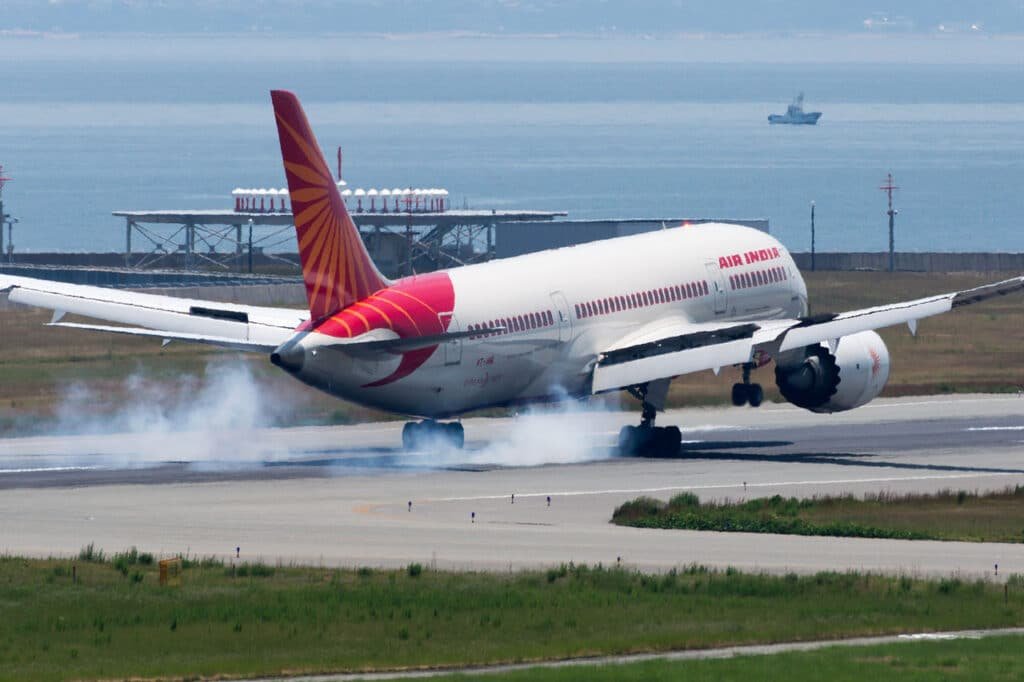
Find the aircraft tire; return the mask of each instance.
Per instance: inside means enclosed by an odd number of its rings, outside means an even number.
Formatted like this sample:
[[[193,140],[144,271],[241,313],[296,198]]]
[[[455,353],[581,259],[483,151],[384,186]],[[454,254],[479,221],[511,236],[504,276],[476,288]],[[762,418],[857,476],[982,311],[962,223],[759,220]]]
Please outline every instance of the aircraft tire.
[[[737,407],[741,407],[748,403],[748,393],[746,384],[738,383],[733,385],[731,395],[732,404]]]
[[[638,435],[639,427],[633,426],[623,426],[620,431],[618,441],[618,451],[621,456],[632,456],[638,454],[639,437]]]
[[[677,426],[663,427],[649,427],[625,426],[620,430],[618,446],[619,454],[623,456],[643,456],[647,457],[674,456],[678,454],[681,443],[681,431]]]
[[[444,429],[444,434],[452,445],[457,449],[463,449],[465,440],[464,429],[460,422],[451,422],[440,427]]]
[[[762,386],[759,384],[751,384],[748,388],[748,396],[747,396],[750,406],[754,408],[758,407],[763,403],[764,393]]]
[[[420,439],[420,433],[422,426],[416,422],[406,422],[403,427],[402,432],[402,440],[403,448],[407,451],[414,450],[418,447]]]
[[[659,427],[661,434],[659,439],[660,443],[659,451],[666,456],[672,456],[678,454],[681,445],[682,437],[681,430],[675,425],[666,427]]]

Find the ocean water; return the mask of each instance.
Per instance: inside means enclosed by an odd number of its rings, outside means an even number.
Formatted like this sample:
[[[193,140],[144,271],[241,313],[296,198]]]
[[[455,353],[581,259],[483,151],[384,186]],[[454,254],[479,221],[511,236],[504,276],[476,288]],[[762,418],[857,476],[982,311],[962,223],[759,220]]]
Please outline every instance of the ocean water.
[[[448,188],[455,204],[481,208],[565,210],[570,218],[673,217],[769,218],[774,234],[794,251],[809,248],[809,202],[815,201],[819,250],[884,250],[888,247],[885,196],[878,188],[891,170],[897,183],[897,249],[911,251],[1024,250],[1024,67],[1017,64],[811,63],[761,64],[575,59],[557,55],[548,61],[510,59],[516,44],[502,43],[502,59],[401,58],[378,60],[367,54],[322,57],[312,48],[279,60],[258,52],[191,49],[138,50],[137,59],[113,37],[86,53],[0,41],[5,66],[0,93],[0,162],[14,179],[4,192],[7,211],[20,219],[14,234],[17,251],[120,251],[125,227],[112,210],[229,208],[235,186],[284,186],[268,90],[285,87],[299,94],[330,161],[338,145],[344,147],[346,179],[352,187],[434,186]],[[808,109],[825,112],[817,127],[769,126],[765,119],[803,89]]]

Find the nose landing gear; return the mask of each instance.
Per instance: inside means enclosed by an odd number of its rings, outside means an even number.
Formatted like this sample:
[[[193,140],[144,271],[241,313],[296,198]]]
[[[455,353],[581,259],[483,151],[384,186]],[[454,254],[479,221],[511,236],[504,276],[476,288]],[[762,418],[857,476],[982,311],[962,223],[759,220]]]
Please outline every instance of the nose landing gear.
[[[743,375],[743,379],[742,383],[733,384],[731,398],[734,406],[740,407],[749,403],[750,406],[755,408],[761,405],[763,401],[764,395],[763,389],[761,385],[756,383],[750,383],[750,374],[752,367],[752,363],[747,363],[742,366]]]
[[[650,391],[650,385],[646,384],[628,389],[631,394],[642,402],[642,417],[640,426],[625,426],[620,430],[618,448],[621,455],[630,456],[664,457],[677,455],[681,445],[681,431],[677,426],[659,427],[654,426],[657,408],[650,400],[656,399],[663,404],[668,382],[664,381],[664,390]]]
[[[413,450],[433,447],[462,449],[464,445],[464,428],[459,422],[441,423],[431,420],[425,420],[420,422],[408,422],[403,426],[402,437],[403,446],[405,450]]]

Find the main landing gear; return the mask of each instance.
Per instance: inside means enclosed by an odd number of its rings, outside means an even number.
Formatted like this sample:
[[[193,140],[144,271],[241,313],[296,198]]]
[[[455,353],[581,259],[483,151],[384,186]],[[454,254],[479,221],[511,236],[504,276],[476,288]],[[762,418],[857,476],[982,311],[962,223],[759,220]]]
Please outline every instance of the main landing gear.
[[[441,423],[431,420],[425,420],[420,422],[407,422],[404,426],[402,432],[403,449],[410,450],[433,447],[462,449],[464,445],[464,428],[459,422]]]
[[[732,402],[734,406],[742,406],[749,403],[750,406],[755,408],[761,405],[763,401],[764,393],[760,384],[750,383],[750,373],[753,366],[750,362],[742,365],[743,379],[742,383],[737,383],[732,386]]]
[[[664,404],[668,382],[664,380],[664,387],[646,384],[628,389],[628,392],[642,402],[642,417],[640,426],[626,426],[621,429],[618,444],[620,454],[630,456],[673,456],[678,454],[681,445],[682,435],[680,430],[677,426],[659,427],[654,426],[657,410],[656,403]],[[662,382],[652,382],[652,384],[659,384]]]

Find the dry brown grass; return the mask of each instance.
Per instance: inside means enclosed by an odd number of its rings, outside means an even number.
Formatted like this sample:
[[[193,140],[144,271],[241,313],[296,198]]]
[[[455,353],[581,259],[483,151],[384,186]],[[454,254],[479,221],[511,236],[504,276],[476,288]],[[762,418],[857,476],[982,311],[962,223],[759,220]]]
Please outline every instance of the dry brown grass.
[[[293,417],[299,423],[334,422],[365,418],[373,413],[330,398],[285,376],[260,357],[174,343],[164,348],[154,339],[137,339],[85,331],[46,327],[50,312],[0,303],[0,433],[50,416],[71,383],[104,397],[108,407],[132,399],[125,393],[125,379],[134,374],[157,380],[186,376],[201,377],[210,363],[238,362],[250,367],[262,391],[294,406]],[[1009,392],[1024,384],[1024,296],[1015,295],[962,309],[921,323],[915,339],[904,326],[881,332],[892,354],[892,373],[885,395],[978,391]],[[976,286],[999,278],[989,273],[911,273],[821,272],[806,274],[814,312],[845,310]],[[726,367],[717,378],[710,371],[682,377],[673,382],[670,400],[675,405],[713,404],[728,401],[730,385],[739,379],[738,371]],[[753,376],[764,385],[769,400],[779,400],[770,365]],[[627,398],[622,405],[632,407],[632,401]]]
[[[822,524],[838,522],[922,533],[935,539],[986,542],[1024,542],[1024,487],[1019,486],[992,493],[981,494],[949,490],[942,491],[936,494],[886,495],[869,496],[864,499],[843,498],[820,500],[800,512],[805,520]]]

